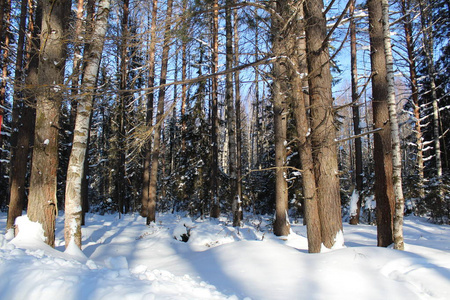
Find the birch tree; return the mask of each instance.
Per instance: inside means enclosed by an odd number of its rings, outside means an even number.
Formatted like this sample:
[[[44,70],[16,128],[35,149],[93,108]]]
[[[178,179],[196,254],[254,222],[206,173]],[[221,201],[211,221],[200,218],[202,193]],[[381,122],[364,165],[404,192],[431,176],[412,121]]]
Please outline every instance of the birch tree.
[[[99,0],[95,21],[94,29],[89,42],[90,46],[84,56],[86,62],[83,74],[83,79],[81,85],[81,92],[78,97],[73,142],[68,168],[67,177],[65,199],[65,228],[64,233],[66,248],[73,242],[81,249],[81,230],[82,208],[82,176],[84,171],[90,124],[90,119],[92,112],[93,102],[99,67],[103,50],[104,41],[107,29],[107,25],[110,8],[110,0]]]
[[[388,0],[381,0],[382,4],[383,36],[384,34],[384,50],[386,62],[387,74],[387,86],[389,117],[392,141],[393,177],[392,177],[395,196],[395,206],[393,230],[394,249],[404,250],[403,233],[403,223],[404,199],[402,185],[402,155],[400,145],[400,140],[399,125],[397,117],[397,107],[396,103],[393,59],[390,34],[389,9],[389,5]]]

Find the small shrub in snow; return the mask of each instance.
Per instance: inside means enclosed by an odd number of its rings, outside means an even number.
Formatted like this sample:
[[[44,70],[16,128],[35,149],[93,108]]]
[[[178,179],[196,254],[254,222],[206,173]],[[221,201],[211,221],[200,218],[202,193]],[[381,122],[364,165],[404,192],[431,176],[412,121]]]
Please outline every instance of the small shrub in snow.
[[[191,219],[189,218],[183,218],[175,228],[173,232],[173,238],[179,241],[186,242],[189,240],[190,234],[191,229],[195,226],[192,225],[194,225]]]

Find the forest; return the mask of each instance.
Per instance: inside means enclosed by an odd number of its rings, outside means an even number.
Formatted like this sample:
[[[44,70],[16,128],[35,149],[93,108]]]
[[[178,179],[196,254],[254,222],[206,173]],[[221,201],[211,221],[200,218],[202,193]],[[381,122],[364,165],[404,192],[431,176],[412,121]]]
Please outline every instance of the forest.
[[[241,227],[246,215],[269,215],[271,229],[276,236],[288,236],[292,220],[302,219],[306,226],[309,252],[316,253],[343,243],[343,223],[377,225],[377,246],[403,250],[403,215],[422,216],[437,224],[450,224],[449,134],[450,114],[450,2],[446,0],[277,0],[144,0],[0,0],[0,67],[2,71],[0,98],[0,209],[8,213],[6,231],[15,230],[15,219],[25,213],[29,219],[42,225],[47,244],[55,248],[55,226],[58,214],[64,211],[65,245],[73,243],[81,248],[85,213],[129,215],[136,212],[146,219],[147,226],[157,222],[157,213],[185,213],[194,218],[217,218],[228,215],[234,227]]]

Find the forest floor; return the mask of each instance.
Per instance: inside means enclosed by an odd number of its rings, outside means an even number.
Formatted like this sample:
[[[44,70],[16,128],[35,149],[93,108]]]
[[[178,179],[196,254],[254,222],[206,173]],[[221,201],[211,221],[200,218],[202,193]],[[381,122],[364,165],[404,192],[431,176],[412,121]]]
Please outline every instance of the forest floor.
[[[129,215],[100,215],[88,214],[83,232],[83,252],[72,248],[64,249],[63,216],[57,218],[56,248],[52,249],[41,241],[39,228],[25,217],[19,218],[20,232],[14,240],[8,235],[0,235],[0,300],[51,299],[75,300],[96,299],[120,300],[149,299],[246,299],[260,300],[271,299],[406,299],[450,299],[450,226],[430,224],[425,218],[407,217],[404,224],[406,251],[376,247],[376,227],[368,225],[351,226],[344,224],[345,247],[316,254],[307,254],[306,228],[301,222],[292,224],[291,235],[281,239],[271,233],[270,218],[266,216],[246,216],[243,228],[237,229],[231,226],[231,220],[224,217],[217,220],[203,219],[192,220],[176,214],[158,214],[156,224],[145,226],[145,220],[137,214]],[[0,213],[0,229],[5,230],[6,213]],[[180,241],[187,227],[191,233],[188,242]]]

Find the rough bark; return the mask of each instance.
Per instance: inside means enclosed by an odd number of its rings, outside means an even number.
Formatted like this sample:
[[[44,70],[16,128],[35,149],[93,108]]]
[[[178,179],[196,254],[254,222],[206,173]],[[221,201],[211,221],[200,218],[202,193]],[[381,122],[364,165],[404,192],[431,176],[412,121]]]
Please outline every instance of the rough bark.
[[[95,27],[89,49],[85,54],[86,64],[83,73],[83,80],[81,86],[81,92],[78,98],[77,109],[72,147],[68,166],[65,197],[65,229],[64,231],[66,248],[72,241],[81,249],[82,199],[82,183],[85,170],[86,152],[88,147],[90,122],[93,104],[94,94],[100,62],[103,50],[104,38],[106,34],[110,3],[110,0],[101,0],[98,5],[98,9],[96,15]]]
[[[156,33],[158,1],[154,0],[152,2],[152,10],[150,30],[150,43],[148,51],[149,57],[148,65],[149,67],[149,72],[148,87],[150,88],[154,87],[155,77],[155,61],[156,39]],[[149,198],[150,175],[151,159],[151,138],[147,143],[144,153],[143,180],[142,179],[141,216],[143,217],[147,217]],[[147,95],[147,104],[146,125],[150,127],[153,123],[154,90],[150,90]]]
[[[156,220],[156,211],[157,189],[157,180],[158,170],[161,139],[161,134],[164,112],[164,101],[166,89],[167,88],[163,87],[159,90],[156,121],[154,133],[154,139],[151,164],[151,168],[149,186],[149,200],[147,210],[147,225]],[[167,5],[166,19],[164,37],[164,41],[162,54],[162,58],[160,80],[160,85],[164,85],[166,82],[169,54],[170,44],[169,45],[170,35],[170,31],[172,19],[172,10],[173,0],[168,0]]]
[[[235,202],[235,211],[233,219],[233,226],[239,226],[243,216],[242,201],[242,176],[241,172],[242,164],[242,141],[241,118],[241,104],[240,81],[240,75],[239,71],[234,73],[235,81],[235,93],[236,137],[236,171],[237,183]],[[234,10],[234,65],[237,66],[239,65],[239,40],[238,23],[238,19],[237,10]]]
[[[311,0],[304,3],[306,26],[306,39],[307,51],[309,96],[311,111],[311,139],[313,150],[313,159],[319,207],[319,213],[321,224],[321,235],[323,244],[328,248],[335,246],[342,246],[335,243],[342,242],[339,238],[342,234],[342,228],[340,194],[336,145],[335,144],[336,128],[334,124],[333,101],[331,90],[331,75],[329,61],[328,45],[325,41],[327,35],[326,20],[323,11],[323,0]]]
[[[273,226],[274,234],[278,236],[287,236],[290,232],[290,226],[288,216],[288,194],[286,178],[287,178],[286,159],[286,147],[287,117],[288,115],[286,101],[287,96],[286,94],[287,90],[286,79],[287,74],[286,66],[278,60],[273,63],[273,102],[274,124],[275,146],[275,218]],[[282,56],[286,51],[286,38],[282,31],[283,24],[276,19],[273,19],[272,30],[272,50],[275,56]],[[276,4],[275,10],[279,12],[283,10],[287,10],[287,3],[284,1]]]
[[[54,241],[55,221],[57,213],[57,200],[56,196],[57,186],[58,152],[58,129],[60,109],[62,98],[64,79],[64,71],[66,56],[66,17],[70,12],[70,1],[64,0],[54,1],[42,0],[42,22],[41,29],[38,78],[35,131],[32,166],[30,182],[30,190],[28,206],[28,216],[31,221],[41,223],[47,243],[54,248]]]
[[[10,22],[11,12],[11,0],[0,0],[0,54],[3,50],[1,65],[2,78],[6,79],[8,76],[9,45],[10,41],[10,37],[9,30],[5,30]],[[6,96],[6,90],[7,80],[0,80],[0,148],[2,144],[2,128],[4,116],[4,108]],[[22,24],[22,19],[25,19],[27,17],[21,15],[20,22],[19,20],[19,31],[25,29],[25,24]],[[23,2],[28,3],[24,0],[22,0],[22,6],[21,10],[23,10]],[[18,49],[20,49],[20,45],[18,40]],[[2,175],[2,169],[0,169],[0,175]],[[2,200],[0,197],[0,205],[2,204]],[[24,26],[22,29],[20,26]],[[23,41],[22,46],[23,48]]]
[[[420,0],[419,3],[421,23],[423,38],[423,50],[425,57],[425,61],[430,83],[431,99],[433,111],[432,115],[433,117],[433,137],[435,156],[436,173],[438,181],[439,181],[440,189],[439,193],[440,201],[443,202],[442,175],[442,165],[441,150],[439,128],[439,111],[438,100],[436,90],[436,71],[434,63],[434,47],[433,32],[432,34],[433,27],[429,10],[425,6],[424,0]]]
[[[418,178],[419,196],[421,200],[425,197],[424,180],[424,173],[423,146],[421,122],[420,111],[421,111],[419,101],[416,67],[414,52],[413,32],[410,13],[409,11],[410,7],[410,0],[402,0],[402,12],[405,17],[404,23],[405,39],[408,56],[408,62],[410,74],[409,74],[411,89],[411,95],[413,107],[413,111],[415,120],[415,128],[414,128],[416,136],[417,151],[416,155],[417,159],[417,170]]]
[[[295,29],[295,34],[292,35],[297,41],[295,52],[297,58],[293,59],[296,69],[291,71],[291,78],[293,85],[292,94],[293,92],[292,106],[295,119],[301,167],[302,171],[302,183],[304,202],[304,217],[307,228],[308,250],[309,253],[320,253],[322,241],[321,234],[321,227],[319,215],[318,200],[316,191],[316,187],[310,131],[311,129],[310,119],[307,113],[307,108],[309,101],[307,100],[308,94],[303,92],[308,89],[306,77],[307,71],[306,52],[305,29],[304,22],[297,22]],[[299,6],[299,13],[300,19],[304,16],[303,7]]]
[[[369,22],[369,31],[371,51],[371,66],[373,74],[372,79],[372,101],[374,129],[383,129],[374,134],[374,154],[375,183],[374,187],[375,191],[378,246],[387,247],[393,243],[393,223],[395,203],[395,198],[393,184],[392,147],[388,105],[387,82],[386,77],[387,73],[385,56],[384,51],[384,40],[382,22],[382,9],[380,0],[368,0]]]
[[[227,119],[228,141],[228,158],[230,198],[230,202],[232,206],[233,222],[233,226],[240,226],[239,218],[237,192],[236,158],[236,115],[234,103],[234,96],[233,73],[229,72],[226,76],[226,87],[225,98],[227,109]],[[234,62],[233,55],[233,38],[232,15],[230,6],[232,2],[231,0],[226,0],[225,17],[226,47],[226,69],[229,70],[233,67]]]
[[[24,79],[22,75],[23,61],[22,63],[23,55],[22,47],[18,47],[16,66],[16,70],[14,90],[13,119],[13,128],[18,129],[13,131],[11,141],[11,168],[9,186],[10,184],[9,206],[7,224],[7,229],[13,228],[15,219],[22,214],[26,197],[26,185],[27,166],[29,159],[30,149],[33,142],[34,120],[34,114],[35,110],[33,106],[35,102],[35,95],[33,90],[24,87],[32,87],[37,86],[38,82],[37,72],[38,62],[38,55],[36,55],[39,47],[37,37],[38,39],[39,29],[35,24],[33,17],[33,6],[29,6],[28,11],[29,19],[28,30],[31,34],[31,38],[27,40],[26,53],[26,59],[28,67],[25,70],[26,75]],[[36,13],[36,22],[40,22],[41,16],[39,9]],[[20,34],[26,35],[23,28]],[[20,37],[18,41],[23,41]]]

